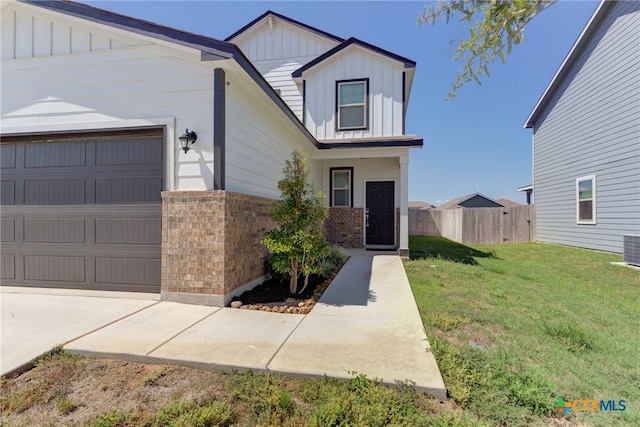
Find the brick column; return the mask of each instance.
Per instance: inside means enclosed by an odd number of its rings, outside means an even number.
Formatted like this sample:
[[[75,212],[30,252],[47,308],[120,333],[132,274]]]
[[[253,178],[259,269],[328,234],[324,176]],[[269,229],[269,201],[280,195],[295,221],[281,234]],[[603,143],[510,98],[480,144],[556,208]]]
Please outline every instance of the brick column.
[[[167,191],[162,193],[162,249],[161,294],[163,300],[220,306],[224,306],[233,296],[262,281],[266,273],[267,250],[259,243],[263,233],[272,226],[269,216],[273,200],[244,194],[225,191]]]

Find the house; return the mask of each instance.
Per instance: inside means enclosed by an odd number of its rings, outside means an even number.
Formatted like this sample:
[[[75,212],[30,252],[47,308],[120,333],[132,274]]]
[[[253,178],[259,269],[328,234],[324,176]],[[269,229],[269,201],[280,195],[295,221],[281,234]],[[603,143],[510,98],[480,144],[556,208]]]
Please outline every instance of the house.
[[[437,207],[436,206],[427,202],[421,201],[409,201],[408,204],[408,208],[411,209],[434,209]]]
[[[602,1],[573,46],[525,122],[524,127],[533,130],[533,190],[535,198],[537,220],[536,233],[539,241],[620,253],[623,252],[623,235],[640,235],[640,47],[640,2]]]
[[[257,18],[224,41],[206,37],[73,2],[22,0],[2,2],[1,9],[1,173],[2,285],[34,286],[160,292],[164,300],[224,306],[231,298],[265,279],[267,254],[259,242],[265,228],[272,226],[268,211],[280,194],[277,188],[285,161],[296,149],[309,159],[314,187],[329,195],[330,217],[326,224],[328,240],[347,247],[394,248],[408,256],[408,175],[409,149],[423,146],[421,137],[405,134],[405,117],[416,63],[355,38],[343,39],[270,11]]]
[[[435,208],[439,210],[443,210],[463,208],[484,208],[505,207],[505,205],[500,203],[499,202],[479,193],[475,193],[457,198],[449,201]]]
[[[511,200],[510,199],[500,198],[502,199],[497,199],[497,202],[505,207],[515,207],[522,206],[522,204]]]

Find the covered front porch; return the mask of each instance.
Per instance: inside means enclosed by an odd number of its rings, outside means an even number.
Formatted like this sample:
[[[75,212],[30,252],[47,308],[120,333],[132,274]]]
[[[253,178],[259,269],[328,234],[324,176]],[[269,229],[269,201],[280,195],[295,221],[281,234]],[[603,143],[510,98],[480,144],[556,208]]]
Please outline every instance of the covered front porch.
[[[346,148],[327,150],[318,150],[311,159],[312,178],[316,189],[325,192],[330,210],[328,219],[325,224],[329,243],[348,248],[360,248],[384,250],[397,250],[401,256],[408,256],[408,147],[368,148]]]

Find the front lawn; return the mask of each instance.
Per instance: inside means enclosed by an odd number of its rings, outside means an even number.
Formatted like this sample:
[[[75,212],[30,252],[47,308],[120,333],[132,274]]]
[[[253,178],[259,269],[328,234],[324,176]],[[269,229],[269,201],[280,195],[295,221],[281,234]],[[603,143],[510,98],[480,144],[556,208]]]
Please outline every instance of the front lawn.
[[[572,402],[576,400],[604,400],[609,409],[614,400],[616,411],[570,411],[566,418],[580,425],[640,425],[640,271],[609,264],[622,258],[618,255],[545,244],[492,245],[468,247],[441,238],[410,237],[412,259],[405,266],[430,342],[452,399],[467,410],[492,424],[515,425],[560,423],[559,412],[555,409],[559,398]]]

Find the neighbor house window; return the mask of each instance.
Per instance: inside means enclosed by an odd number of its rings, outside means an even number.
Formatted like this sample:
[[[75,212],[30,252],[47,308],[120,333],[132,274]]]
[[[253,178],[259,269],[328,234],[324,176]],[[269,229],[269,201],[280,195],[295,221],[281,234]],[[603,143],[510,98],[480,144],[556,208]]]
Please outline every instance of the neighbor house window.
[[[368,109],[367,105],[368,91],[368,79],[359,80],[337,81],[337,94],[336,98],[337,102],[337,130],[358,130],[367,129],[367,119]]]
[[[577,224],[596,224],[596,190],[595,192],[596,181],[595,176],[587,176],[589,177],[578,178],[576,181],[577,203]]]
[[[353,199],[353,168],[331,168],[330,170],[331,184],[330,182],[331,190],[331,197],[330,204],[334,207],[351,207]]]

